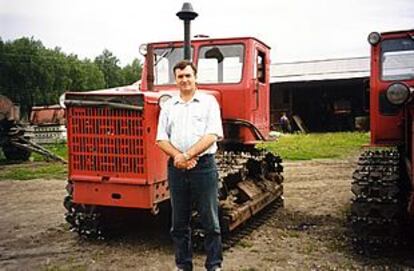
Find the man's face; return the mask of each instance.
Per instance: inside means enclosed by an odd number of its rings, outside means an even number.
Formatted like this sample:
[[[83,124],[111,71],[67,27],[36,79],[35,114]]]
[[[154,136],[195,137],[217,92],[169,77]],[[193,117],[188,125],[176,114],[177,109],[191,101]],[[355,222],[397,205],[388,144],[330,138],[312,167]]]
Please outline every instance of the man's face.
[[[191,92],[196,89],[196,78],[194,74],[194,72],[191,66],[186,66],[183,70],[177,69],[175,71],[175,76],[177,88],[179,88],[181,92]]]

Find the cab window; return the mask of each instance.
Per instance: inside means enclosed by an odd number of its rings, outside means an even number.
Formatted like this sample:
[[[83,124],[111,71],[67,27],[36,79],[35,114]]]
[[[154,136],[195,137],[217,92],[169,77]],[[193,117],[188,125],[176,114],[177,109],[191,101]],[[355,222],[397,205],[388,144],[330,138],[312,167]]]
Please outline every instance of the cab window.
[[[266,77],[266,73],[265,75],[266,70],[265,63],[265,53],[258,51],[257,55],[256,64],[256,77],[259,82],[264,83],[265,83]]]
[[[175,78],[173,68],[179,61],[183,60],[184,56],[184,51],[183,47],[167,47],[165,48],[160,48],[154,49],[154,84],[159,85],[175,84]],[[192,50],[193,52],[193,47]]]
[[[200,48],[198,59],[198,82],[211,84],[218,83],[236,83],[241,82],[244,59],[244,46],[240,44],[236,45],[224,45],[204,46]]]
[[[382,80],[390,81],[393,80],[409,80],[414,79],[414,41],[410,38],[404,38],[406,39],[401,39],[385,40],[381,42],[381,72]]]

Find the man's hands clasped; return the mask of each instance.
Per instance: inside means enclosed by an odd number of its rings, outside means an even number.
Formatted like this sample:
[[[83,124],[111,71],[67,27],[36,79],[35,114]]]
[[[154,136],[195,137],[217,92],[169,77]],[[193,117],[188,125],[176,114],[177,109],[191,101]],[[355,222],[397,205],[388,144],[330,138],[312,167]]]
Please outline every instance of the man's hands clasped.
[[[181,154],[177,154],[174,158],[174,166],[179,169],[184,169],[189,170],[193,168],[197,165],[197,160],[198,159],[194,158],[187,159],[186,155],[183,153],[179,153]]]

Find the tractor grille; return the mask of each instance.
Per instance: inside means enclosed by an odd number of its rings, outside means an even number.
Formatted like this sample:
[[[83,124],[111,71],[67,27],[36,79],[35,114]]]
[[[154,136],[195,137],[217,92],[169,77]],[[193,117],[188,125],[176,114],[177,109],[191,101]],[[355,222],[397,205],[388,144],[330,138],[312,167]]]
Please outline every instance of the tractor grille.
[[[68,137],[71,174],[78,174],[98,176],[131,177],[138,177],[144,174],[144,136],[142,111],[134,110],[107,108],[109,107],[68,107]]]

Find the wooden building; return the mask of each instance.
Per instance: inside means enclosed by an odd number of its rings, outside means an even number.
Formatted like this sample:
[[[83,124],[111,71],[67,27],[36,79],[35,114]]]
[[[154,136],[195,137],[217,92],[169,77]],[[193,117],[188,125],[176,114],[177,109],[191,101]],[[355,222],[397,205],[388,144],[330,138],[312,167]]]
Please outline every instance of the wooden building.
[[[270,97],[271,121],[272,126],[277,129],[281,115],[284,111],[292,122],[298,121],[303,123],[304,128],[312,132],[338,131],[355,130],[355,123],[368,120],[369,98],[369,65],[370,61],[369,57],[356,57],[354,58],[347,58],[285,63],[272,63],[271,68],[271,93]]]

